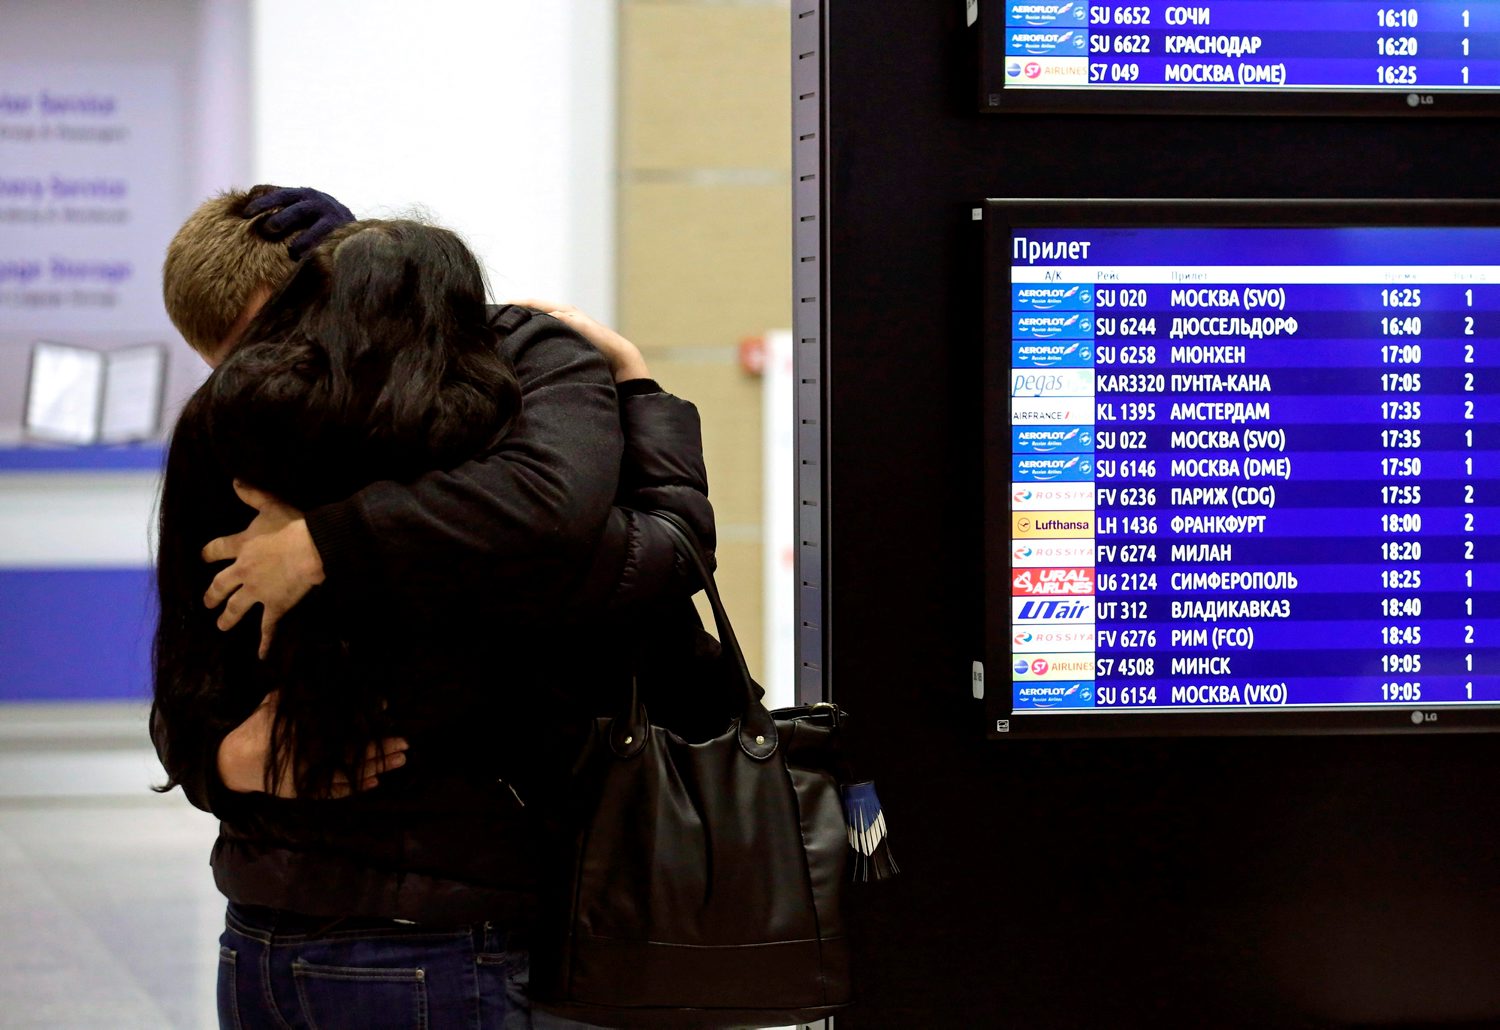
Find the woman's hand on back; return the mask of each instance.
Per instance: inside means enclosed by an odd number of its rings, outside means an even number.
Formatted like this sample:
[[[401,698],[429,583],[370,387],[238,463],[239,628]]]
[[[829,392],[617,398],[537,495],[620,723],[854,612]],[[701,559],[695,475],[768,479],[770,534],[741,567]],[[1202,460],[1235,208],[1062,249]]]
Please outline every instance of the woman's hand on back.
[[[650,374],[639,348],[616,331],[604,325],[575,307],[537,299],[524,299],[510,302],[541,311],[565,323],[602,353],[607,358],[615,383],[629,380],[650,378]]]

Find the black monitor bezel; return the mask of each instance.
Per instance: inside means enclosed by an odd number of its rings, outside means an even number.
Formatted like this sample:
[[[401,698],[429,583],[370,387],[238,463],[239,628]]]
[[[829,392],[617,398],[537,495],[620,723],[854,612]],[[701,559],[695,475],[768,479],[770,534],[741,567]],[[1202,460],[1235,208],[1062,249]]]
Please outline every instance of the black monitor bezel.
[[[1398,87],[1364,90],[1295,87],[1260,90],[1201,87],[1114,89],[1091,87],[1053,87],[1009,88],[1005,87],[1004,25],[1003,0],[982,0],[978,24],[979,112],[991,114],[1080,114],[1283,116],[1465,117],[1500,117],[1500,87],[1492,91],[1427,90]]]
[[[1009,404],[1011,234],[1024,228],[1307,227],[1500,227],[1500,201],[1467,200],[1089,199],[990,199],[976,213],[983,223],[984,308],[982,329],[983,439],[983,666],[996,682],[983,688],[988,737],[1000,740],[1044,738],[1446,733],[1451,732],[1500,732],[1500,707],[1422,706],[1418,704],[1381,708],[1331,708],[1135,711],[1124,713],[1013,712],[1009,667],[1011,658],[1010,527],[1011,442]],[[1413,723],[1413,712],[1424,712],[1424,722]]]

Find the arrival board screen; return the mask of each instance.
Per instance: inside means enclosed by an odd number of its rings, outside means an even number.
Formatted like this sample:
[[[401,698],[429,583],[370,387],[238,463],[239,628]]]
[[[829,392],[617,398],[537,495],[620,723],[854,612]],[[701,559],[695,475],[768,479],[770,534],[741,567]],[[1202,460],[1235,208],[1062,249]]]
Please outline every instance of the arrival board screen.
[[[1222,106],[1225,93],[1299,93],[1303,96],[1278,105],[1241,97],[1241,107],[1286,110],[1339,110],[1364,105],[1376,110],[1427,109],[1458,113],[1478,95],[1500,91],[1500,5],[1492,2],[1411,2],[1399,4],[1334,0],[1213,0],[1197,3],[1103,3],[1080,0],[991,0],[985,30],[986,108],[995,109],[1056,101],[1068,106],[1094,106],[1094,101],[1067,93],[1114,94],[1116,107],[1143,92],[1168,92],[1153,105]],[[1331,94],[1324,103],[1308,100],[1309,92]]]
[[[1186,712],[1396,711],[1406,727],[1443,722],[1442,712],[1500,705],[1500,228],[1450,225],[1107,225],[1123,208],[1075,204],[1066,224],[1014,225],[1025,206],[989,210],[1004,278],[991,313],[991,346],[1003,360],[1006,397],[989,399],[1002,442],[1003,515],[987,518],[991,548],[1004,547],[1003,582],[990,587],[1008,642],[999,726],[1067,714]],[[1270,205],[1255,216],[1268,223],[1297,210],[1316,220],[1318,206]],[[1348,215],[1332,204],[1320,217]]]

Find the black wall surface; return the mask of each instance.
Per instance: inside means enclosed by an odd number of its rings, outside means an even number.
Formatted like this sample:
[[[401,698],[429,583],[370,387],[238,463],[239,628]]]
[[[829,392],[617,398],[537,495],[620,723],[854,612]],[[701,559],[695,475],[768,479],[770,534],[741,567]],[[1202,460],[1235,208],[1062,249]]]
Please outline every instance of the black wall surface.
[[[1493,737],[1292,737],[995,742],[985,740],[982,705],[970,696],[969,663],[980,654],[980,233],[970,211],[984,197],[1493,197],[1500,164],[1500,124],[1491,120],[1009,116],[977,114],[976,51],[959,0],[822,0],[823,99],[824,677],[833,698],[853,713],[884,800],[903,877],[854,892],[859,1004],[838,1027],[1298,1027],[1500,1023],[1500,741]]]

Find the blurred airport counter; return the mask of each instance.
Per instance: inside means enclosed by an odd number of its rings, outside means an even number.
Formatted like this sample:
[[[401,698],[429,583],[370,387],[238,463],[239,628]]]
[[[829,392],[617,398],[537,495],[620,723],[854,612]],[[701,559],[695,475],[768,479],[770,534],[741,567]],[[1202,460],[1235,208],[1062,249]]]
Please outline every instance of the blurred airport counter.
[[[160,445],[0,448],[0,665],[0,701],[143,699],[149,696],[149,656],[155,616],[152,582],[152,535],[163,454]]]

